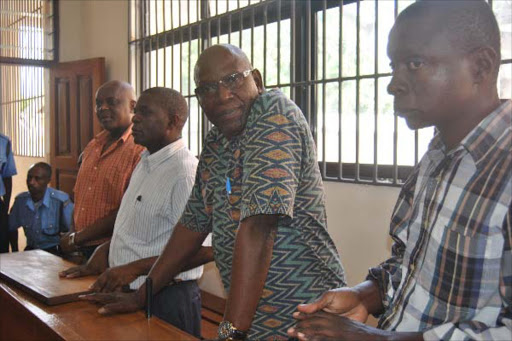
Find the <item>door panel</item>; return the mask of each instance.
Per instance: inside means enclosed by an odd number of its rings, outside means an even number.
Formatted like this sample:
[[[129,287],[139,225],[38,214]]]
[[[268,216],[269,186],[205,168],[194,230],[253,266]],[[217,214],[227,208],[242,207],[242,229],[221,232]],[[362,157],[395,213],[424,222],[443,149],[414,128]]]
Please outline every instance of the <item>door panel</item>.
[[[78,170],[77,159],[87,144],[96,134],[100,132],[101,128],[94,114],[95,91],[105,82],[105,58],[96,58],[91,59],[71,62],[61,63],[51,69],[50,76],[50,150],[52,170],[52,186],[66,192],[73,197],[73,190]]]

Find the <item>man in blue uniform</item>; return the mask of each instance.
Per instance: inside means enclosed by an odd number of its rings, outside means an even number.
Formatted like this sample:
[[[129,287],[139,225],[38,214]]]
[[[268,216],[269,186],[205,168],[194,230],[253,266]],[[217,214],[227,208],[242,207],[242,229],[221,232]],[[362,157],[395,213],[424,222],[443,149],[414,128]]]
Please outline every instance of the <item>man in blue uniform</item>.
[[[22,225],[27,239],[27,246],[24,250],[41,249],[57,255],[61,254],[59,249],[60,233],[68,232],[71,225],[71,219],[74,206],[70,200],[68,194],[47,186],[51,178],[51,167],[46,163],[40,162],[33,165],[29,170],[27,176],[27,186],[30,191],[19,194],[16,198],[12,208],[9,220],[9,230],[14,231]]]
[[[9,241],[11,241],[11,247],[13,251],[17,251],[17,234],[9,234],[8,231],[7,215],[11,196],[12,186],[12,176],[17,174],[12,151],[10,139],[6,136],[0,133],[0,253],[5,253],[9,251]]]

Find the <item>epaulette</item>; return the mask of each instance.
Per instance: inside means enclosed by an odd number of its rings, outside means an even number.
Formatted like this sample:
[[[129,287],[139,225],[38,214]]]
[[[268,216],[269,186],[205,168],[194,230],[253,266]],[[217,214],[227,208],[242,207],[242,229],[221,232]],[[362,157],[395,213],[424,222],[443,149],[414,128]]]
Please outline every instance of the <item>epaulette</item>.
[[[50,198],[54,200],[57,200],[63,203],[64,205],[64,207],[71,203],[71,201],[68,194],[64,192],[52,188],[48,188],[48,189],[50,192]]]

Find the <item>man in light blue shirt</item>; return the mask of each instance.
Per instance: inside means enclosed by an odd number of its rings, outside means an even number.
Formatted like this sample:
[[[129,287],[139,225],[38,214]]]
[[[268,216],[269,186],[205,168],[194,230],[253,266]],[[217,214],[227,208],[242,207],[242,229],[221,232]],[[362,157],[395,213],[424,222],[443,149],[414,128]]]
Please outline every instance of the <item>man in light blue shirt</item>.
[[[60,233],[68,232],[70,228],[73,209],[74,206],[67,193],[48,187],[51,177],[51,167],[46,163],[40,162],[33,165],[29,170],[27,176],[27,186],[30,191],[19,194],[16,198],[10,213],[9,222],[9,230],[14,231],[22,225],[27,239],[27,246],[24,250],[41,249],[60,256],[61,254],[59,249]]]
[[[0,133],[0,253],[5,253],[9,251],[9,241],[11,241],[11,246],[13,251],[17,251],[17,234],[9,235],[8,230],[7,215],[11,196],[12,184],[12,176],[17,174],[13,154],[12,152],[10,139],[6,136]]]

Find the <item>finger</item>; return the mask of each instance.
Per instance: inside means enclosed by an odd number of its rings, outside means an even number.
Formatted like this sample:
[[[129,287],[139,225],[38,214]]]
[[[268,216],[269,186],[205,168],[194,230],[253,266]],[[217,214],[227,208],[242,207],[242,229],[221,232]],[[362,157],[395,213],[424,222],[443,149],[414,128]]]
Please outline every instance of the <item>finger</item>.
[[[315,315],[311,314],[309,314],[301,312],[294,312],[292,316],[296,319],[299,320],[304,320],[309,318]]]
[[[60,272],[59,271],[59,276],[62,277],[66,277],[71,274],[77,271],[79,267],[77,266],[73,267],[72,267]]]
[[[127,313],[136,311],[137,309],[138,308],[133,305],[125,302],[116,302],[118,303],[114,303],[108,304],[99,309],[98,312],[102,315],[109,315],[123,313]]]
[[[105,304],[115,301],[115,299],[112,294],[105,294],[93,293],[95,294],[80,295],[78,298],[82,300]]]
[[[316,301],[308,304],[301,304],[297,307],[300,313],[301,312],[310,314],[321,310],[327,307],[332,300],[332,294],[328,292],[322,295],[319,300]]]
[[[91,290],[98,293],[103,292],[104,292],[103,289],[106,283],[106,279],[104,275],[102,275],[97,278],[97,280],[90,286],[90,290]]]
[[[105,287],[103,288],[103,292],[111,292],[115,291],[115,290],[118,285],[116,280],[112,278],[109,278],[105,284]]]

